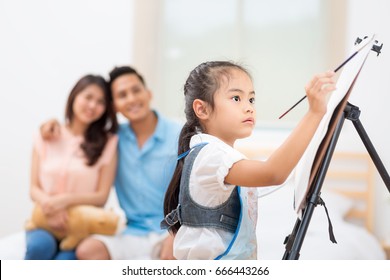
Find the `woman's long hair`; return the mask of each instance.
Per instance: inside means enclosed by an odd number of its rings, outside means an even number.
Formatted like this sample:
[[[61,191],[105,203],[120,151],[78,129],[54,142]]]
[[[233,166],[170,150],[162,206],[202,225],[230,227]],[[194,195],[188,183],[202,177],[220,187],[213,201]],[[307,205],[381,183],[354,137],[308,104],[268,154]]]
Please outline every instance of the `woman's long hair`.
[[[74,119],[73,104],[75,99],[79,93],[89,86],[93,84],[99,87],[104,92],[105,106],[105,110],[100,118],[89,125],[84,135],[84,140],[81,147],[87,159],[87,165],[92,166],[96,163],[101,155],[108,140],[108,134],[117,132],[118,124],[115,111],[114,112],[112,97],[107,83],[104,78],[98,75],[86,75],[77,82],[69,94],[65,111],[65,120],[70,123]]]

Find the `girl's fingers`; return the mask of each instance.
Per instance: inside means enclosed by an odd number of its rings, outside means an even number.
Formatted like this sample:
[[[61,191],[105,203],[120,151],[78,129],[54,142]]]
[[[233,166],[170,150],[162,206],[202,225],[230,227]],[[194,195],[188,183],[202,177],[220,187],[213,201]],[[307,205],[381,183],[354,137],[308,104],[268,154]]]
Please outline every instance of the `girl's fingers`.
[[[323,90],[324,88],[325,87],[329,85],[334,85],[334,81],[332,79],[328,78],[323,78],[319,80],[318,80],[316,84],[314,85],[313,89],[313,93],[319,92]]]
[[[335,83],[333,79],[334,73],[332,72],[325,72],[327,73],[320,74],[316,76],[313,79],[311,84],[306,89],[307,93],[310,94],[314,94],[323,90],[326,86],[330,85],[334,85]]]
[[[315,75],[312,79],[306,86],[307,89],[313,88],[318,82],[320,80],[327,77],[327,78],[331,78],[336,74],[332,71],[329,71]]]

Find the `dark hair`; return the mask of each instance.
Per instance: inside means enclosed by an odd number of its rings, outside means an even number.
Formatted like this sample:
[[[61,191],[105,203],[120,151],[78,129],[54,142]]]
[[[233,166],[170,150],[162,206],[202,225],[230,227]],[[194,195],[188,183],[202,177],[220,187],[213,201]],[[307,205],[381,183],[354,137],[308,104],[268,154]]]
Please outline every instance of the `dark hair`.
[[[101,155],[108,139],[108,133],[115,133],[118,128],[118,124],[115,111],[114,111],[112,99],[107,83],[103,77],[96,75],[86,75],[79,80],[72,89],[68,98],[65,113],[65,117],[68,122],[72,121],[74,116],[73,105],[75,99],[79,93],[92,84],[96,85],[101,88],[104,94],[105,104],[105,111],[100,118],[89,125],[84,135],[84,142],[81,144],[81,148],[87,158],[87,163],[90,167],[95,164]]]
[[[145,87],[146,85],[144,79],[141,74],[140,74],[133,68],[129,66],[123,66],[119,67],[116,67],[112,70],[111,70],[109,74],[110,78],[109,84],[110,88],[114,80],[123,75],[129,74],[133,74],[137,76]]]
[[[247,70],[241,66],[232,62],[226,61],[210,61],[201,64],[191,71],[184,86],[185,106],[185,110],[186,122],[183,127],[179,136],[178,155],[182,154],[189,149],[189,144],[192,136],[203,131],[203,129],[193,109],[193,103],[196,98],[207,102],[214,110],[214,93],[220,88],[223,78],[230,79],[232,70],[237,69],[244,72],[250,76]],[[167,190],[164,201],[164,215],[166,215],[176,208],[178,204],[179,193],[180,189],[180,181],[184,162],[184,158],[177,161],[177,164],[174,173]],[[168,230],[175,234],[180,227],[180,223],[177,223]]]

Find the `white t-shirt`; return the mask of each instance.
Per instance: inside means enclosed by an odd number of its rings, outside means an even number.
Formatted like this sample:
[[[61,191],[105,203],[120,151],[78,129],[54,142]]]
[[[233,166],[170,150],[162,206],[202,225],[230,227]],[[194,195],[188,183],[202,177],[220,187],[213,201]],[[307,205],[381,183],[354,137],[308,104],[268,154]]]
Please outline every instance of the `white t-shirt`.
[[[204,142],[209,143],[201,149],[194,162],[189,182],[189,191],[191,196],[194,201],[203,206],[214,207],[219,205],[226,201],[236,185],[225,184],[224,180],[233,164],[236,162],[247,158],[242,154],[233,148],[214,136],[206,134],[197,134],[191,138],[190,144],[190,148],[200,143]],[[214,259],[225,251],[234,234],[223,230],[211,228],[196,228],[182,225],[174,238],[174,256],[178,259]]]

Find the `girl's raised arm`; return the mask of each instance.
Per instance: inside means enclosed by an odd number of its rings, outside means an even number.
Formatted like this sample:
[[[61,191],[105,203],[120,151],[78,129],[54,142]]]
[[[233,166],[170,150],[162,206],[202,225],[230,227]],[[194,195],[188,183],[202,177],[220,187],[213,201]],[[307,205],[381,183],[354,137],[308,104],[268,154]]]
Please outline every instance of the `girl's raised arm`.
[[[286,140],[265,162],[253,160],[242,160],[234,164],[225,178],[226,183],[242,186],[254,187],[265,186],[279,185],[283,183],[297,164],[308,146],[318,127],[322,118],[326,112],[327,95],[335,89],[335,84],[333,78],[335,72],[326,72],[315,76],[305,88],[309,103],[309,109],[297,126]]]

